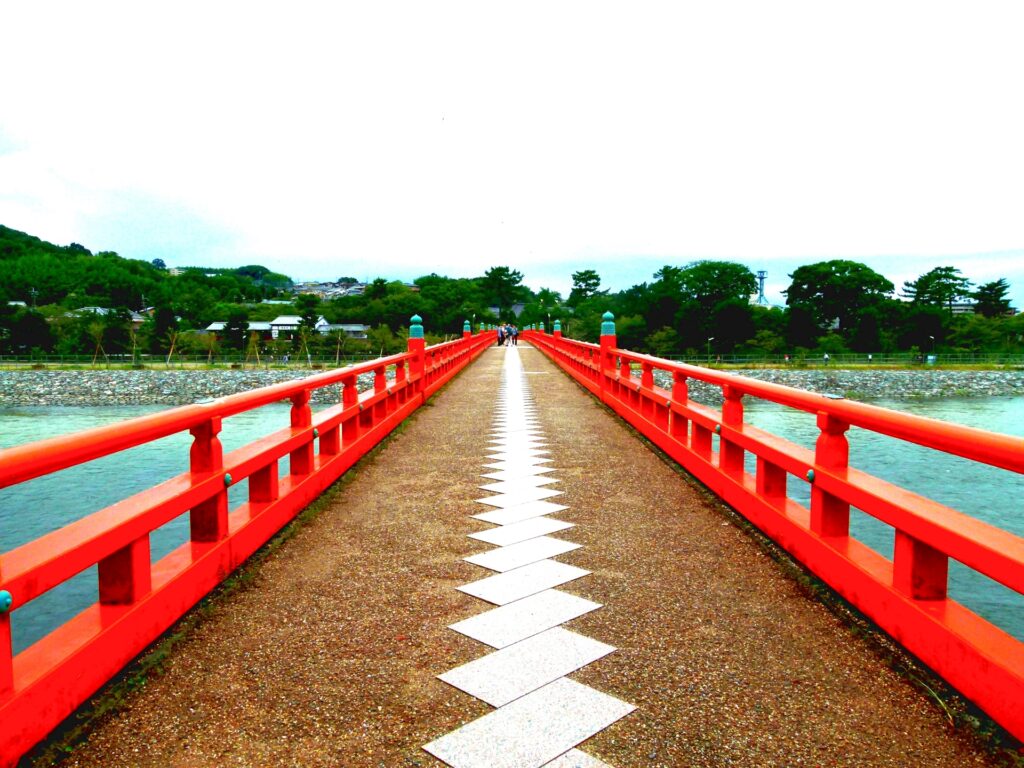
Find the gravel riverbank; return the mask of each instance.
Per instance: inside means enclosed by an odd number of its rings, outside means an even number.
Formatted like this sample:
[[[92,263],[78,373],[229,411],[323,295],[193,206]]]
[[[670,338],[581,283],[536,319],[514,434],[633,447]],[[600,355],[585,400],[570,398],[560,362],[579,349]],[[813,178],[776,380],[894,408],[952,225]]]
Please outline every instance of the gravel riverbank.
[[[262,370],[16,370],[0,371],[0,407],[35,405],[182,405],[206,398],[214,398],[300,378],[320,372],[297,369],[266,369]],[[1024,371],[903,370],[832,369],[828,370],[751,369],[735,371],[740,375],[820,393],[838,394],[856,400],[975,396],[1024,396]],[[721,401],[720,389],[691,380],[690,386],[691,398],[713,404]],[[329,387],[315,393],[314,402],[339,402],[339,387]],[[373,374],[364,374],[359,381],[359,391],[372,387]],[[671,388],[670,377],[658,375],[658,384]]]
[[[0,406],[57,405],[99,406],[120,405],[183,405],[209,398],[215,398],[298,379],[322,372],[318,370],[288,369],[216,370],[20,370],[0,371]],[[340,401],[340,386],[332,386],[315,391],[312,400],[316,403],[335,403]],[[357,388],[361,391],[373,387],[373,373],[359,376]]]

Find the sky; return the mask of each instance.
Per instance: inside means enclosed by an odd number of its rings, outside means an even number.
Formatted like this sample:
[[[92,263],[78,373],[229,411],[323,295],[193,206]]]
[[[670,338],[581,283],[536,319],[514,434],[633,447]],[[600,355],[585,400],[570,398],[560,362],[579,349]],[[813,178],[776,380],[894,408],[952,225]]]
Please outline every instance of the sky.
[[[975,284],[1006,277],[1015,305],[1024,309],[1024,79],[1023,4],[1013,2],[826,2],[458,2],[93,2],[10,3],[4,10],[0,73],[0,223],[49,240],[177,266],[262,264],[298,279],[409,279],[428,273],[471,278],[498,264],[519,269],[529,287],[570,291],[572,271],[594,268],[611,291],[649,280],[659,267],[725,258],[767,272],[766,296],[779,304],[794,268],[834,257],[861,261],[900,285],[937,266],[955,266]]]

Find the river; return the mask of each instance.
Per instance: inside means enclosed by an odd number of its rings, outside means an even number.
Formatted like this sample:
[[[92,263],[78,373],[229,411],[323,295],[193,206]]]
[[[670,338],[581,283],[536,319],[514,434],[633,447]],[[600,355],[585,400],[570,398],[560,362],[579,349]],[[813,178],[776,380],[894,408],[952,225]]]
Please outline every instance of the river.
[[[181,434],[0,491],[0,552],[6,551],[130,495],[187,470],[189,435]],[[851,463],[863,470],[1024,537],[1024,476],[980,465],[854,428],[849,432]],[[81,430],[161,410],[162,406],[48,406],[0,408],[0,448],[35,440]],[[1024,437],[1024,397],[974,397],[872,402],[893,409]],[[15,653],[26,647],[97,599],[95,566],[12,614],[12,630]],[[1024,641],[1024,597],[954,562],[950,569],[950,596]],[[753,400],[746,405],[746,421],[812,449],[818,433],[813,416]],[[225,419],[221,439],[228,452],[266,433],[288,425],[288,405],[277,404]],[[892,557],[893,529],[856,510],[851,511],[852,535],[887,557]],[[150,540],[154,561],[187,540],[189,516],[183,515],[154,532]],[[809,504],[809,486],[795,479],[789,480],[790,495],[802,504]],[[231,508],[247,499],[246,483],[240,483],[228,492]]]

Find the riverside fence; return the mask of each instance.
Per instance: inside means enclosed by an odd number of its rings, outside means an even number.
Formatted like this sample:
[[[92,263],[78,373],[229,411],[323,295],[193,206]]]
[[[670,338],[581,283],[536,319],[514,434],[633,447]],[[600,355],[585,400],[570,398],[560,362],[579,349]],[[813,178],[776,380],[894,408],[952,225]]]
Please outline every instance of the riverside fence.
[[[494,342],[490,334],[471,335],[467,324],[461,339],[426,347],[420,317],[413,316],[407,352],[204,403],[180,407],[113,425],[0,451],[0,488],[17,484],[181,432],[190,433],[189,471],[0,556],[0,765],[11,765],[160,635],[449,380]],[[98,602],[13,657],[10,626],[12,612],[92,566],[98,565]],[[282,400],[291,401],[290,425],[226,455],[218,438],[224,418]],[[155,562],[150,557],[150,533],[187,512],[190,517],[190,541]],[[341,384],[341,402],[314,413],[309,405],[312,391]],[[246,481],[249,501],[228,509],[228,487]],[[372,372],[374,389],[358,393],[357,376]],[[68,488],[68,503],[73,505],[76,489]],[[280,473],[279,461],[288,459],[287,472]]]
[[[856,469],[850,462],[846,431],[853,426],[1013,472],[1024,473],[1024,443],[1021,439],[891,411],[882,408],[635,353],[617,347],[613,316],[606,312],[599,345],[564,338],[557,323],[553,335],[531,329],[522,336],[811,571],[1019,739],[1024,739],[1024,643],[947,596],[948,564],[950,557],[1019,594],[1024,593],[1024,539]],[[744,397],[757,398],[816,415],[820,433],[813,451],[743,422]],[[895,547],[891,561],[850,536],[850,508],[862,511],[894,529]],[[688,398],[688,382],[693,379],[722,388],[722,409],[702,405]],[[786,487],[791,479],[810,484],[810,508],[791,498]],[[663,371],[672,379],[671,391],[655,384],[654,371]],[[747,471],[746,454],[756,457],[754,473]]]

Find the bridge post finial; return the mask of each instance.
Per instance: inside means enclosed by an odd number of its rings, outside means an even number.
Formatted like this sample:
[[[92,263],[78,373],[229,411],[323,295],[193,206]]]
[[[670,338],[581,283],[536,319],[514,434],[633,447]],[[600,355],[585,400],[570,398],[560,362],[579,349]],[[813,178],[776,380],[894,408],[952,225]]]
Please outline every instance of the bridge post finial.
[[[468,320],[464,320],[463,329],[463,338],[467,338],[471,337],[472,333],[470,321]]]
[[[410,319],[409,337],[407,343],[407,350],[412,356],[409,362],[409,380],[414,392],[420,393],[421,399],[425,383],[424,379],[425,371],[425,343],[422,319],[419,315],[413,315]]]
[[[616,332],[613,313],[606,311],[602,317],[599,364],[600,372],[600,385],[602,400],[605,400],[605,392],[608,385],[608,381],[614,377],[616,360],[613,350],[617,347]]]
[[[556,319],[553,325],[553,333],[555,338],[562,338],[562,329],[560,320]]]

